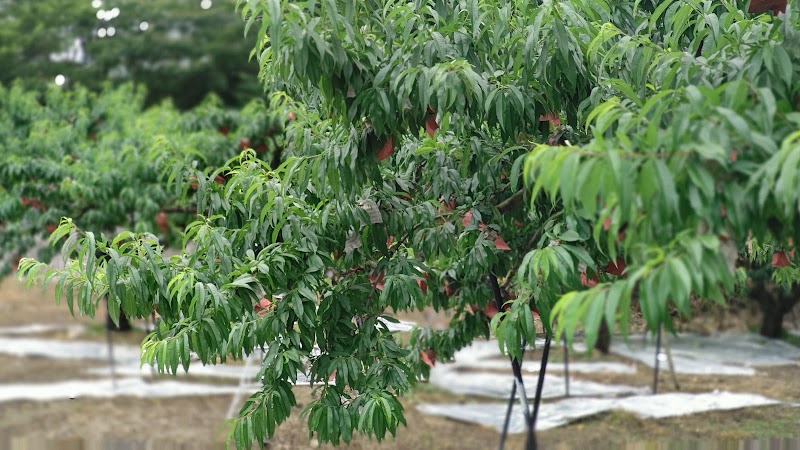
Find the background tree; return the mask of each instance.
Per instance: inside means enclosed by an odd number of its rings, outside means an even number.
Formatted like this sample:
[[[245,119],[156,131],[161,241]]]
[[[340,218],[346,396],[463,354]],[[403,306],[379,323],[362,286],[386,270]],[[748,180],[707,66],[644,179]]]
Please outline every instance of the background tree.
[[[771,338],[783,338],[785,332],[783,325],[784,318],[800,300],[800,273],[795,255],[793,240],[790,236],[785,243],[771,239],[759,242],[752,240],[748,241],[747,249],[741,256],[746,278],[742,286],[742,293],[758,305],[762,313],[762,320],[759,330],[761,335]]]
[[[210,182],[224,182],[224,177],[208,177],[209,172],[252,143],[266,159],[271,157],[282,143],[266,134],[278,136],[282,127],[279,118],[269,113],[263,102],[253,101],[240,112],[228,110],[214,97],[184,115],[168,105],[144,109],[144,92],[128,85],[94,94],[83,88],[66,92],[54,86],[45,92],[27,91],[16,85],[7,89],[0,87],[0,106],[4,112],[0,120],[0,151],[2,155],[0,191],[0,276],[15,268],[21,256],[37,252],[39,260],[50,261],[55,255],[55,249],[41,242],[55,230],[63,217],[69,217],[78,226],[97,235],[127,228],[159,235],[162,245],[180,246],[180,231],[193,216],[193,208],[177,205],[182,193],[165,189],[162,174],[176,164],[180,167],[190,164],[197,168],[198,176],[187,189],[191,191]],[[78,308],[93,310],[93,303],[81,303]]]
[[[239,1],[249,30],[257,32],[260,75],[266,87],[276,92],[272,104],[288,118],[286,160],[276,169],[247,151],[220,169],[229,180],[224,186],[209,183],[194,196],[198,219],[187,226],[182,241],[193,249],[173,258],[164,258],[157,241],[144,234],[90,239],[85,231],[64,220],[52,236],[75,236],[67,270],[48,271],[30,259],[21,263],[21,275],[55,277],[62,283],[85,285],[82,297],[109,295],[110,302],[135,315],[161,314],[157,329],[144,344],[144,360],[172,373],[194,353],[207,365],[267,348],[260,374],[264,387],[246,402],[232,432],[238,448],[274,432],[296,403],[290,387],[301,371],[320,389],[320,397],[305,408],[310,429],[321,441],[348,442],[355,430],[383,439],[405,421],[397,397],[407,392],[435,360],[446,361],[460,348],[491,330],[514,361],[535,338],[534,308],[543,320],[548,336],[573,338],[580,325],[591,347],[602,323],[625,332],[635,301],[651,331],[671,324],[673,311],[688,315],[691,295],[722,302],[735,285],[736,262],[749,237],[783,247],[796,240],[798,147],[796,16],[751,15],[745,4],[726,1],[608,2],[364,1],[307,3]],[[406,341],[382,325],[395,312],[429,307],[453,312],[448,330],[417,329]],[[199,173],[187,166],[173,181],[185,191]],[[107,258],[82,258],[97,249]]]
[[[0,64],[5,68],[0,75],[0,83],[7,85],[17,78],[36,91],[53,82],[58,74],[64,75],[68,84],[81,84],[97,92],[108,79],[117,84],[132,81],[147,86],[146,104],[151,105],[169,96],[178,108],[187,109],[199,103],[211,92],[216,93],[227,105],[242,106],[251,99],[260,96],[262,89],[255,77],[258,71],[257,63],[247,60],[255,38],[242,39],[242,22],[230,13],[234,3],[229,0],[158,0],[146,2],[131,0],[46,0],[36,2],[8,1],[0,5]]]

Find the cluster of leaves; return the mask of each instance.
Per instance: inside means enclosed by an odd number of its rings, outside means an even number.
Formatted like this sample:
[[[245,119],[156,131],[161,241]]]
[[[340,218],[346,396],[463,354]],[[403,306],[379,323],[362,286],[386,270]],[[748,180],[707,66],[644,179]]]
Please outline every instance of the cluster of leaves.
[[[800,284],[800,269],[795,255],[794,240],[790,237],[785,244],[772,238],[761,242],[750,240],[744,253],[747,264],[743,264],[748,270],[747,275],[749,279],[744,280],[745,285],[752,284],[753,279],[760,280],[768,278],[785,288]]]
[[[691,294],[722,301],[735,282],[732,268],[748,234],[781,242],[797,239],[798,181],[798,26],[795,16],[752,15],[731,1],[620,2],[451,0],[294,2],[243,0],[238,3],[249,30],[258,28],[256,49],[264,85],[276,94],[270,104],[291,121],[285,130],[285,160],[270,166],[249,150],[216,171],[225,175],[227,183],[189,187],[204,174],[191,166],[174,165],[167,188],[192,197],[199,218],[185,228],[182,254],[166,258],[156,240],[143,233],[96,237],[64,220],[54,236],[74,236],[63,249],[71,264],[64,270],[48,271],[32,260],[20,266],[22,275],[54,277],[67,286],[86,285],[87,296],[108,294],[110,305],[135,317],[156,309],[162,319],[144,346],[144,359],[172,373],[194,353],[205,363],[225,362],[264,347],[267,354],[259,374],[264,386],[244,406],[231,434],[239,448],[272,433],[296,404],[290,388],[301,372],[322,391],[306,408],[310,431],[326,442],[349,442],[354,430],[382,439],[405,421],[398,400],[432,365],[492,330],[512,357],[536,337],[533,310],[537,310],[548,332],[571,339],[581,324],[592,342],[601,323],[626,325],[636,301],[651,329],[670,321],[672,308],[687,314]],[[391,313],[428,308],[452,312],[447,329],[417,329],[406,339],[388,330]]]
[[[143,109],[144,93],[128,85],[94,94],[84,89],[65,91],[54,86],[45,92],[27,91],[17,84],[7,88],[0,87],[0,220],[2,230],[0,237],[0,275],[17,266],[20,257],[38,249],[40,259],[48,261],[55,255],[52,247],[40,245],[42,239],[54,232],[63,217],[70,217],[81,229],[99,234],[123,228],[159,233],[166,243],[179,243],[180,230],[195,217],[194,196],[182,196],[181,190],[169,188],[163,181],[163,172],[193,164],[198,175],[196,184],[204,185],[216,179],[207,175],[240,151],[241,141],[258,128],[263,133],[280,135],[283,126],[261,101],[254,101],[240,112],[232,112],[222,107],[219,100],[212,97],[195,109],[182,115],[169,104]],[[263,153],[262,157],[271,158],[280,153],[282,141],[268,138],[273,151]],[[230,129],[224,134],[218,131],[223,127]]]
[[[737,253],[743,251],[749,236],[775,241],[785,249],[800,235],[797,195],[798,146],[800,53],[792,45],[800,39],[796,21],[784,14],[774,21],[762,16],[755,18],[727,3],[665,2],[631,31],[606,23],[602,32],[586,42],[585,54],[599,82],[597,93],[586,101],[590,106],[585,122],[588,140],[566,147],[537,146],[526,163],[526,175],[535,190],[559,201],[566,213],[594,223],[593,245],[610,256],[624,254],[627,278],[562,297],[554,318],[570,337],[578,320],[583,322],[591,338],[603,313],[611,324],[618,308],[620,319],[627,319],[631,295],[636,292],[646,323],[652,328],[670,321],[670,302],[679,312],[688,313],[689,295],[723,300],[722,293],[733,289]]]

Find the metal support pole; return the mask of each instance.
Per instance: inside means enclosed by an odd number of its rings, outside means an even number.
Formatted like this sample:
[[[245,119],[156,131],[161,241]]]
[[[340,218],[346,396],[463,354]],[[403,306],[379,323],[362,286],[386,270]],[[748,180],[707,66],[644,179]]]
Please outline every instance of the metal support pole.
[[[112,387],[115,391],[117,386],[116,379],[115,362],[113,354],[113,340],[111,331],[107,326],[106,333],[108,349],[108,358],[111,376]]]
[[[676,375],[675,368],[672,356],[668,338],[668,333],[663,335],[664,343],[664,347],[671,375],[675,390],[680,390],[680,386]]]
[[[512,369],[515,381],[513,386],[506,417],[503,431],[499,445],[499,449],[502,450],[504,445],[507,434],[507,428],[510,421],[511,411],[512,413],[514,399],[518,390],[520,395],[520,406],[522,407],[526,423],[530,423],[532,418],[522,377],[521,370],[521,362],[515,358],[510,357]],[[503,311],[503,296],[496,276],[493,272],[489,274],[490,285],[492,289],[494,301],[498,311]],[[523,355],[526,343],[523,339],[522,345]]]
[[[517,389],[520,393],[520,405],[523,409],[524,415],[527,422],[531,421],[531,415],[526,392],[522,378],[521,373],[521,367],[519,361],[512,359],[512,370],[514,374],[515,380],[515,384],[517,387]]]
[[[509,399],[505,418],[501,435],[498,447],[498,450],[503,450],[504,446],[507,436],[510,423],[511,415],[513,410],[513,406],[516,395],[517,386],[516,381],[512,386],[512,390]]]
[[[156,321],[155,312],[153,312],[150,316],[149,318],[145,318],[146,329],[150,327],[146,324],[148,324],[148,320],[152,318],[152,331],[156,331]],[[157,371],[155,365],[151,365],[150,368],[151,376],[155,377],[157,375]]]
[[[535,432],[535,428],[541,401],[547,363],[549,358],[549,353],[551,345],[551,336],[546,336],[540,368],[537,384],[536,392],[534,400],[534,407],[531,419],[528,424],[528,435],[526,441],[526,450],[537,450],[538,447]]]
[[[565,396],[568,397],[570,396],[570,383],[569,360],[569,351],[566,339],[563,340],[564,360],[565,382]]]
[[[652,393],[655,394],[657,393],[659,368],[660,360],[659,360],[661,344],[661,338],[662,326],[660,322],[656,332],[656,348],[655,353],[654,372]]]

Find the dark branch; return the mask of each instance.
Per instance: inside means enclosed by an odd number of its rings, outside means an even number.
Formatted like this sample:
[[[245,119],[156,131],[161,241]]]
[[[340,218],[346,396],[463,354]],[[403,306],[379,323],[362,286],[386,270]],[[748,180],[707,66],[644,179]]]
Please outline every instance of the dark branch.
[[[498,211],[502,213],[507,212],[515,207],[519,202],[523,198],[525,190],[521,189],[514,194],[510,197],[500,203],[497,207]]]

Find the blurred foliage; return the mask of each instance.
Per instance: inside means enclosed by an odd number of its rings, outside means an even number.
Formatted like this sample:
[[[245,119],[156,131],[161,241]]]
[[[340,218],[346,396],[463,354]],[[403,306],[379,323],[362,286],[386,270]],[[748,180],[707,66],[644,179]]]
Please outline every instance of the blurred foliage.
[[[228,105],[241,106],[264,91],[256,79],[258,64],[247,59],[255,41],[253,36],[243,39],[243,25],[234,12],[235,4],[229,0],[213,0],[209,9],[200,8],[200,0],[104,0],[99,8],[94,8],[90,0],[44,0],[40,1],[0,0],[0,83],[8,85],[13,79],[21,79],[27,87],[39,89],[53,83],[57,74],[63,74],[70,85],[80,84],[99,91],[106,79],[118,83],[132,81],[147,86],[146,104],[153,104],[166,97],[171,97],[178,108],[185,109],[196,105],[209,93],[214,92]],[[97,17],[99,12],[108,12],[118,8],[119,14],[109,20]],[[114,36],[98,37],[98,30],[107,30],[114,27]],[[76,46],[78,40],[83,54],[81,59]]]
[[[56,228],[62,217],[69,217],[85,230],[96,233],[111,232],[120,227],[158,234],[166,244],[180,244],[180,231],[195,214],[193,195],[166,187],[165,179],[173,168],[193,167],[197,176],[196,189],[219,178],[207,174],[250,145],[268,161],[280,158],[282,118],[268,112],[263,100],[253,100],[240,111],[227,109],[216,96],[211,96],[192,110],[182,113],[168,104],[144,109],[144,93],[128,84],[94,93],[85,88],[65,90],[52,86],[45,92],[28,91],[18,84],[8,88],[0,87],[0,275],[4,274]],[[46,245],[38,256],[48,262],[55,251]],[[185,186],[193,193],[192,185]]]

